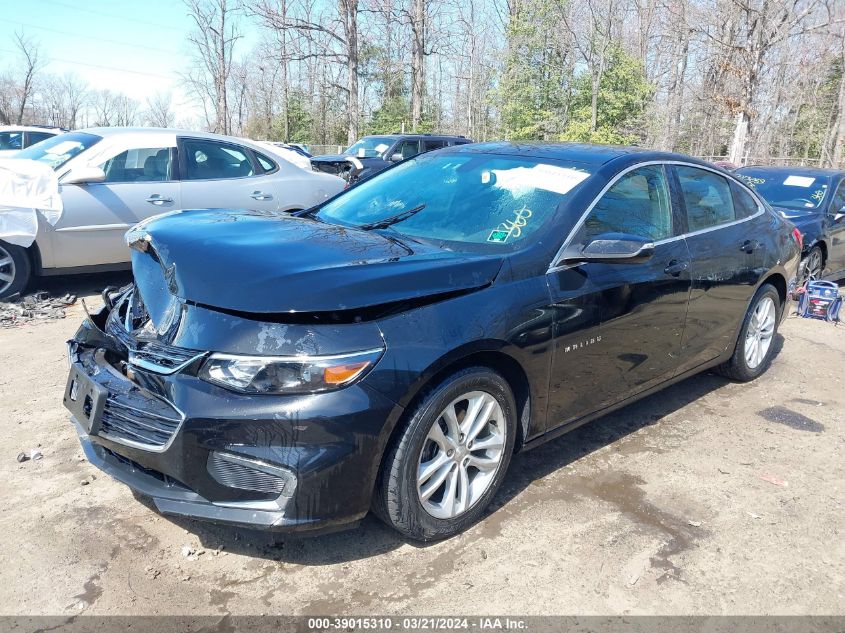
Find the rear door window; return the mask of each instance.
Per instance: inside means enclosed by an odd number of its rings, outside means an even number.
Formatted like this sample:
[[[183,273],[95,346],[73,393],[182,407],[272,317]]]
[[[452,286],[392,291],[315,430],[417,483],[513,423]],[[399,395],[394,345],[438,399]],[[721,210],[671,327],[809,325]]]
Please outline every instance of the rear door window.
[[[435,150],[440,149],[447,146],[447,140],[425,140],[424,143],[424,147],[426,152]]]
[[[730,186],[726,178],[714,172],[693,167],[683,166],[677,166],[676,171],[686,209],[688,228],[691,233],[710,228],[737,220],[737,218]]]
[[[751,195],[735,182],[731,182],[731,186],[736,217],[738,219],[754,216],[760,209],[757,202]]]
[[[232,144],[224,143],[215,140],[183,139],[183,145],[185,158],[186,180],[203,180],[236,178],[252,176],[254,172],[252,162],[244,149]]]
[[[26,146],[28,147],[34,144],[52,137],[54,134],[47,132],[28,132],[27,137]]]
[[[623,233],[657,241],[673,236],[672,214],[669,194],[665,172],[662,165],[649,165],[632,170],[620,178],[597,202],[587,217],[576,242],[584,245],[600,235],[607,233]]]

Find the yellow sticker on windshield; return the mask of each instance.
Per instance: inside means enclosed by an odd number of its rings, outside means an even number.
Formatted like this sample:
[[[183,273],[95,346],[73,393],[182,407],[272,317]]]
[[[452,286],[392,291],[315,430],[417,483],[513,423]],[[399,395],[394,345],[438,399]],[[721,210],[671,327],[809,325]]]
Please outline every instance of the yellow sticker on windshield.
[[[519,238],[522,234],[522,228],[526,226],[529,218],[533,215],[532,211],[525,206],[514,212],[514,219],[503,222],[495,229],[491,233],[487,240],[491,242],[506,242],[510,237]]]

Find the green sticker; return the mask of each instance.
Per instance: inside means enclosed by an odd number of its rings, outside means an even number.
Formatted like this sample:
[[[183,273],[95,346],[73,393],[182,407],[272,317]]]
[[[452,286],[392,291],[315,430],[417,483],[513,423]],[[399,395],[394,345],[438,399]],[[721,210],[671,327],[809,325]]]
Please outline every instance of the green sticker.
[[[489,242],[504,242],[509,238],[510,232],[505,230],[501,230],[497,229],[492,231],[489,236],[487,240]]]

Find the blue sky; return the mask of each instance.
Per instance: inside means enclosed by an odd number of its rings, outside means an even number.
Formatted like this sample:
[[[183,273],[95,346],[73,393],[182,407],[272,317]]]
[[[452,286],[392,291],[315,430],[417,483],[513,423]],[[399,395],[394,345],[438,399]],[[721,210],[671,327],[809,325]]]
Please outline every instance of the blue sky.
[[[179,0],[0,0],[0,68],[8,68],[14,64],[14,33],[22,31],[28,36],[38,41],[42,54],[49,61],[45,71],[61,74],[72,72],[84,79],[95,89],[107,89],[123,92],[141,101],[159,91],[172,91],[174,99],[174,108],[180,116],[190,115],[194,110],[180,89],[178,73],[187,69],[190,52],[187,37],[193,26],[184,4]],[[242,21],[242,29],[248,36],[238,43],[241,55],[246,52],[255,38],[255,26]]]

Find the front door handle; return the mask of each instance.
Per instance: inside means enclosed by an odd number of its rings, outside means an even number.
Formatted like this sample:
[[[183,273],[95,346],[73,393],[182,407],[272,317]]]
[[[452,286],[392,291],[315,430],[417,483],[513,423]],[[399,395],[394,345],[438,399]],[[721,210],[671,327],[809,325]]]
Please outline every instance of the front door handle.
[[[145,200],[150,203],[155,205],[160,206],[166,203],[171,203],[173,202],[172,198],[163,197],[158,194],[153,194]]]
[[[250,197],[256,200],[267,200],[272,199],[272,195],[259,191],[254,191],[251,195]]]
[[[672,276],[678,276],[684,271],[688,269],[689,263],[685,261],[672,260],[666,267],[664,270],[665,273]]]
[[[740,250],[748,254],[752,254],[760,245],[759,241],[753,240],[746,240],[741,244]]]

